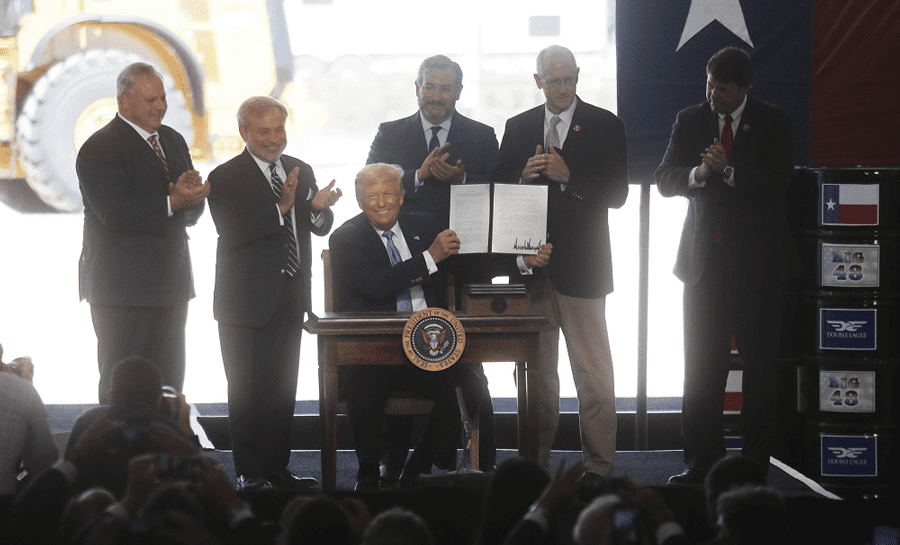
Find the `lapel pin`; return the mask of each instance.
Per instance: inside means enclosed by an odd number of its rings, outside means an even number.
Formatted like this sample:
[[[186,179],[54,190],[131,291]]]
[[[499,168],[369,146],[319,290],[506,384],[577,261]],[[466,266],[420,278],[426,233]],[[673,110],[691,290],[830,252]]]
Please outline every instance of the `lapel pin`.
[[[418,236],[414,236],[414,240],[420,240],[420,237]]]
[[[745,124],[741,126],[743,131],[748,131],[750,127],[749,124]]]
[[[575,132],[579,132],[580,131],[580,127],[579,125],[575,125],[573,128],[573,129]]]

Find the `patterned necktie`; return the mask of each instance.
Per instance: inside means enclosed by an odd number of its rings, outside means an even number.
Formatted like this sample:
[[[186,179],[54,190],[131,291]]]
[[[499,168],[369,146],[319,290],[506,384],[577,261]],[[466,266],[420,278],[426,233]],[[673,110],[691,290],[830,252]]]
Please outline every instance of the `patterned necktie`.
[[[726,155],[730,154],[730,152],[733,140],[733,135],[732,124],[733,120],[731,115],[727,115],[724,120],[725,121],[720,140]]]
[[[429,144],[429,154],[435,149],[441,145],[438,138],[438,134],[442,126],[436,125],[432,127],[431,126],[432,134]]]
[[[393,231],[388,230],[381,235],[386,239],[387,249],[390,259],[391,265],[394,266],[403,261],[401,256],[392,239],[394,235]],[[397,312],[413,312],[410,289],[407,289],[397,295],[396,300]]]
[[[168,164],[164,156],[160,146],[157,139],[157,135],[153,134],[148,139],[153,149],[160,159],[163,165],[167,177],[168,179],[169,173]]]
[[[561,121],[559,116],[553,116],[550,121],[550,126],[547,131],[545,139],[545,147],[544,152],[549,154],[551,147],[561,148],[560,141],[557,128],[557,124]]]
[[[289,275],[293,277],[299,271],[300,267],[299,255],[291,210],[284,215],[284,227],[288,230],[289,236],[289,241],[286,245],[288,250],[288,260],[286,270]],[[271,181],[275,193],[280,199],[283,189],[283,183],[276,169],[276,163],[270,163]]]

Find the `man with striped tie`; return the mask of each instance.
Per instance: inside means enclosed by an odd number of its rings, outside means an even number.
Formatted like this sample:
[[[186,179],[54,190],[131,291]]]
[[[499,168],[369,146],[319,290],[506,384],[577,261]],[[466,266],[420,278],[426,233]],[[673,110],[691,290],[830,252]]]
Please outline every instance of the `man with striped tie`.
[[[92,322],[98,339],[99,399],[104,404],[114,368],[124,357],[144,356],[157,365],[166,384],[181,391],[185,374],[185,328],[189,301],[194,295],[186,226],[193,226],[203,211],[209,189],[193,166],[185,139],[178,132],[162,123],[167,110],[166,95],[162,74],[151,65],[139,61],[126,67],[116,79],[118,114],[105,126],[92,135],[80,150],[75,164],[84,203],[83,248],[79,264],[79,293],[90,305]]]
[[[300,342],[304,313],[310,310],[310,233],[323,236],[329,232],[334,219],[330,208],[342,194],[333,182],[319,190],[311,167],[302,161],[282,154],[286,145],[287,108],[275,99],[260,96],[247,99],[237,111],[239,131],[246,144],[244,152],[210,172],[210,209],[218,234],[214,313],[219,326],[220,343],[228,384],[229,421],[238,490],[277,488],[309,488],[316,485],[315,479],[296,477],[287,469],[299,363]]]

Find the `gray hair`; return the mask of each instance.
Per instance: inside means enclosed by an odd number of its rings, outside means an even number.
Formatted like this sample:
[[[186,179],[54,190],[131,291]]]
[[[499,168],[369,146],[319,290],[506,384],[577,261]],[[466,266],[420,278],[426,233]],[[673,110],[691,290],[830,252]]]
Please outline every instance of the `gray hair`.
[[[404,171],[400,165],[383,163],[375,163],[364,166],[357,174],[355,180],[355,189],[357,200],[360,200],[366,188],[371,184],[380,181],[387,176],[394,175],[400,180],[401,193],[404,191],[402,181]]]
[[[126,93],[130,93],[134,88],[135,83],[138,78],[144,76],[155,76],[164,81],[162,73],[154,66],[150,64],[142,62],[135,62],[123,69],[118,76],[116,81],[117,93],[117,99]]]
[[[459,64],[444,55],[435,55],[424,60],[419,68],[417,78],[415,83],[421,86],[424,79],[425,72],[429,70],[439,70],[450,69],[455,74],[456,84],[458,87],[462,87],[463,73]]]
[[[239,127],[249,127],[249,118],[262,116],[268,111],[273,108],[279,109],[287,119],[288,114],[288,110],[286,106],[278,100],[268,96],[255,96],[245,100],[240,106],[236,115]]]
[[[567,58],[567,60],[571,61],[572,66],[577,68],[577,64],[573,53],[569,49],[559,45],[550,45],[539,52],[536,59],[536,73],[542,78],[546,75],[545,68],[546,61],[555,56],[561,56]]]

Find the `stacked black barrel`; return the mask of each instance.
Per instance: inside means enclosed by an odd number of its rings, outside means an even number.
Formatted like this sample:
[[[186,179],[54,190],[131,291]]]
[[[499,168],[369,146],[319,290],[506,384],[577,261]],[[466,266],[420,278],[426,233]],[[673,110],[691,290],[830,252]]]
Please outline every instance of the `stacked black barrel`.
[[[900,169],[861,168],[818,168],[798,177],[801,197],[791,205],[799,220],[798,243],[804,270],[797,314],[795,346],[801,351],[797,375],[797,408],[803,423],[804,445],[803,472],[839,495],[872,497],[897,494],[896,440],[898,368],[900,361],[900,291]]]

